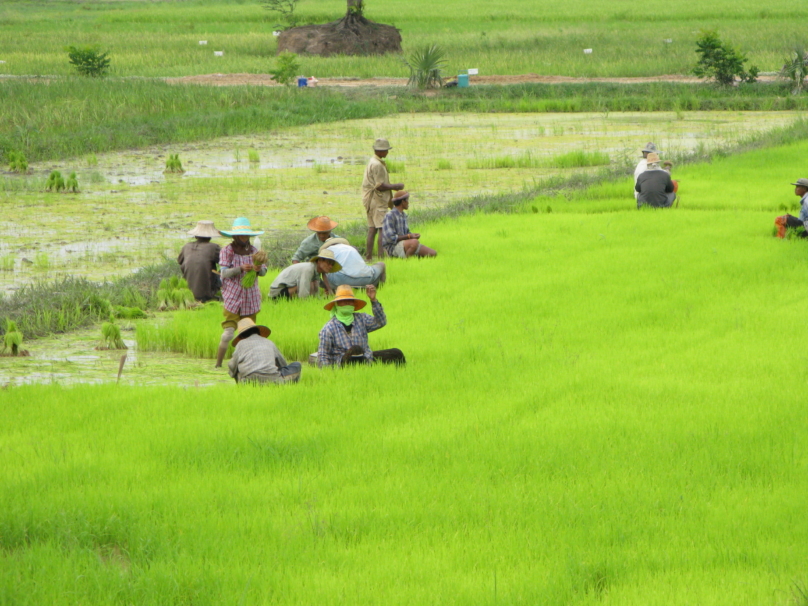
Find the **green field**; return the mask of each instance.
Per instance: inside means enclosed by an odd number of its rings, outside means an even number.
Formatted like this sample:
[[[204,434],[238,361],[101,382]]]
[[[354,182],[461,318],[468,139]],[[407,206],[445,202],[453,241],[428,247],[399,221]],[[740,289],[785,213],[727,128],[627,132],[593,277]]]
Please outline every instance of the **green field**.
[[[806,5],[796,0],[776,0],[763,6],[758,2],[721,0],[708,4],[694,0],[645,7],[601,0],[571,0],[565,3],[504,1],[471,0],[430,3],[423,0],[369,0],[365,14],[373,21],[392,24],[401,30],[405,51],[436,42],[448,51],[448,74],[476,66],[482,74],[561,74],[571,76],[641,76],[688,73],[695,61],[694,43],[700,29],[718,29],[721,35],[739,45],[763,71],[777,71],[791,47],[804,39],[802,23],[808,15]],[[272,33],[279,20],[256,2],[197,0],[178,2],[113,1],[109,2],[37,1],[4,1],[0,7],[0,61],[0,73],[23,75],[64,75],[70,71],[64,48],[72,44],[98,44],[111,53],[114,76],[177,76],[214,73],[269,73],[277,45]],[[397,56],[369,58],[306,58],[302,63],[303,72],[318,76],[407,76],[407,72]],[[345,0],[301,0],[298,10],[302,22],[325,23],[345,15]],[[224,51],[223,57],[215,57],[212,51]],[[590,56],[582,52],[587,48],[594,49]]]

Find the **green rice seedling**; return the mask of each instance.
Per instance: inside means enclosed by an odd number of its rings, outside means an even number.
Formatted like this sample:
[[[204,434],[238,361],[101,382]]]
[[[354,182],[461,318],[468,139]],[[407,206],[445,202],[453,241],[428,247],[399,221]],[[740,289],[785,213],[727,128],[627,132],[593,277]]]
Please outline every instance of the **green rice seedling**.
[[[252,147],[248,149],[248,156],[249,162],[253,164],[258,163],[260,162],[260,158],[259,154],[257,150]]]
[[[184,171],[182,164],[179,158],[179,153],[175,154],[169,154],[165,167],[165,173],[183,173]]]
[[[251,288],[254,284],[257,277],[257,273],[254,269],[246,272],[242,278],[242,286],[245,288]],[[253,265],[254,265],[259,267],[267,263],[268,255],[264,250],[260,250],[252,255]]]
[[[450,161],[445,159],[439,159],[437,162],[436,166],[436,170],[450,170],[452,169],[452,165]]]
[[[91,154],[87,155],[86,160],[87,166],[92,167],[97,167],[98,165],[98,161],[97,157],[95,153],[89,153]]]
[[[39,252],[35,254],[34,263],[34,268],[39,271],[48,271],[51,267],[51,263],[48,254],[44,252]]]
[[[66,191],[72,192],[73,193],[77,193],[79,187],[76,172],[71,172],[65,184]]]
[[[115,318],[124,319],[140,319],[148,317],[145,311],[138,307],[128,307],[120,305],[113,306]]]
[[[406,167],[405,162],[387,159],[385,163],[390,174],[398,173],[403,174],[406,172]]]
[[[12,255],[4,255],[0,257],[0,271],[7,272],[14,271],[15,265],[15,257]]]
[[[23,153],[18,151],[11,150],[7,152],[8,167],[9,171],[19,173],[26,173],[28,170],[28,163]]]
[[[608,154],[603,152],[589,152],[580,150],[556,156],[551,159],[546,165],[557,168],[567,168],[586,167],[607,165],[611,162]]]
[[[99,348],[102,349],[125,349],[127,348],[122,339],[119,326],[115,323],[113,318],[110,318],[109,321],[103,323],[101,328],[102,336],[102,342]]]
[[[45,188],[48,191],[53,191],[57,192],[61,191],[65,189],[65,183],[63,178],[60,172],[54,169],[50,174],[47,181]]]
[[[329,164],[314,162],[312,165],[313,172],[316,174],[321,174],[326,173],[333,172],[333,167]]]
[[[27,356],[28,354],[27,350],[22,350],[21,347],[23,340],[23,335],[18,329],[16,323],[8,318],[6,318],[5,333],[3,339],[4,345],[3,352],[9,351],[8,355],[15,357],[20,356]]]

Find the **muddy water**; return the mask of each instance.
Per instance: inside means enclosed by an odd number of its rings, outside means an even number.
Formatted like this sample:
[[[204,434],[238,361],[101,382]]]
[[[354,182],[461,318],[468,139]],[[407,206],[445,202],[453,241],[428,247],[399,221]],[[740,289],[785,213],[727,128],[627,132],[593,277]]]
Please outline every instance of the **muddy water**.
[[[248,216],[253,224],[269,232],[303,228],[310,217],[324,213],[341,222],[362,219],[360,188],[363,170],[375,137],[388,137],[393,145],[389,158],[398,169],[390,178],[403,182],[413,194],[411,208],[440,206],[471,195],[520,190],[560,173],[584,170],[535,169],[468,170],[467,161],[527,153],[540,159],[580,149],[607,152],[613,163],[633,162],[645,141],[653,140],[666,155],[727,144],[755,132],[789,124],[797,116],[782,112],[714,113],[700,112],[680,114],[420,114],[310,126],[192,144],[163,146],[33,165],[31,176],[21,177],[8,174],[0,177],[0,198],[4,211],[0,219],[0,291],[9,291],[34,278],[74,274],[96,278],[124,274],[166,256],[175,256],[188,238],[184,233],[200,219],[213,219],[218,227],[227,228],[236,216]],[[74,195],[42,192],[49,171],[78,172],[81,192]],[[181,175],[164,174],[167,154],[178,153],[186,171]]]

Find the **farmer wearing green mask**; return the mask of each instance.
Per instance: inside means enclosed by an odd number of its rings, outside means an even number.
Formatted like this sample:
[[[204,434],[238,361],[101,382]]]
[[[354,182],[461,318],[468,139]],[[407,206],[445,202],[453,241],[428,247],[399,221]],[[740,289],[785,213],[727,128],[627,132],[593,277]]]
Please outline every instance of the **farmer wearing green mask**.
[[[366,306],[365,301],[355,298],[350,286],[342,285],[337,288],[335,298],[323,307],[333,315],[319,333],[318,366],[341,366],[347,364],[380,362],[402,364],[406,361],[400,349],[372,351],[369,346],[368,333],[379,329],[386,325],[386,316],[381,304],[376,298],[376,288],[372,285],[367,285],[366,292],[371,302],[373,315],[357,312]]]

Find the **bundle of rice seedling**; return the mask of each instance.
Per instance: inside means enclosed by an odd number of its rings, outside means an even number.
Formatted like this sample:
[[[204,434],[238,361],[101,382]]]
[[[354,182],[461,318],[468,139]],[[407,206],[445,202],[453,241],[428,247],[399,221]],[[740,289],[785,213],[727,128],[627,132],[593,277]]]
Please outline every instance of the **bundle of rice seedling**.
[[[110,321],[102,323],[102,337],[103,339],[101,348],[106,349],[125,349],[127,348],[121,337],[120,329],[110,317]]]
[[[251,288],[255,283],[257,276],[257,271],[253,270],[249,270],[242,278],[242,286],[246,289]],[[253,265],[259,267],[263,265],[267,262],[268,256],[266,252],[260,250],[252,255]]]
[[[118,305],[114,306],[114,314],[116,318],[131,319],[146,318],[147,314],[143,310],[138,307],[129,307]]]
[[[4,343],[3,352],[10,350],[10,356],[27,356],[28,352],[20,348],[23,340],[22,333],[18,330],[15,322],[7,318],[6,323],[6,331],[4,337]]]

